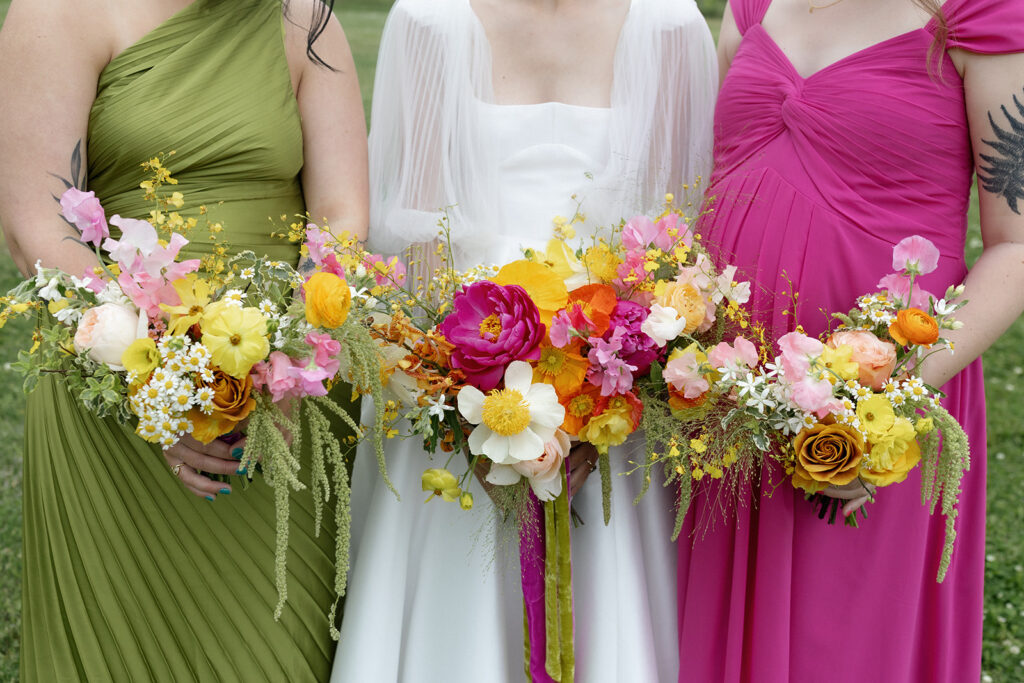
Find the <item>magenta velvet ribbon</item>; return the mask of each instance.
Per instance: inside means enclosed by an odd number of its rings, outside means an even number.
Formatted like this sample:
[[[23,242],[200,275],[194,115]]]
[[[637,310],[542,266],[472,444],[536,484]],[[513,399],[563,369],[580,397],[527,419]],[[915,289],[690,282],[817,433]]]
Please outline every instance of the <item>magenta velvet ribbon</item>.
[[[540,502],[531,491],[529,495],[530,510],[526,516],[532,528],[522,528],[520,536],[521,581],[523,593],[529,643],[529,660],[528,667],[532,683],[556,683],[546,671],[546,625],[545,602],[545,541],[543,519],[544,511]]]

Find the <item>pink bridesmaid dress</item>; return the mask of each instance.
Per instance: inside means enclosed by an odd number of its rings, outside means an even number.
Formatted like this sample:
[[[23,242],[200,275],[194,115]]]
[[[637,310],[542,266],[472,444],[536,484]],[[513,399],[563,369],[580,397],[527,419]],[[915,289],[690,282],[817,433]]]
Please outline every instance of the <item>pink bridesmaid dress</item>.
[[[793,328],[793,319],[782,315],[787,303],[769,292],[790,291],[783,274],[791,278],[800,296],[799,321],[814,335],[827,324],[820,310],[844,311],[891,270],[892,246],[915,233],[929,238],[942,252],[939,268],[920,283],[940,297],[949,284],[962,282],[967,272],[963,255],[973,166],[962,81],[947,54],[941,54],[941,74],[929,72],[927,57],[937,23],[873,45],[804,78],[760,24],[771,0],[730,0],[743,38],[722,87],[716,114],[715,166],[709,192],[714,210],[703,229],[722,253],[763,288],[752,304],[775,339]],[[935,582],[944,536],[944,520],[922,506],[919,473],[880,494],[859,530],[827,525],[776,468],[763,471],[760,501],[729,505],[724,517],[719,492],[712,486],[699,490],[679,544],[678,591],[681,682],[712,683],[815,681],[960,683],[980,680],[985,533],[986,446],[982,364],[977,361],[946,385],[946,406],[959,420],[971,438],[973,463],[964,480],[957,523],[958,538],[950,572],[942,585]],[[951,0],[943,7],[951,30],[947,46],[988,54],[1024,51],[1024,3],[1020,0]]]

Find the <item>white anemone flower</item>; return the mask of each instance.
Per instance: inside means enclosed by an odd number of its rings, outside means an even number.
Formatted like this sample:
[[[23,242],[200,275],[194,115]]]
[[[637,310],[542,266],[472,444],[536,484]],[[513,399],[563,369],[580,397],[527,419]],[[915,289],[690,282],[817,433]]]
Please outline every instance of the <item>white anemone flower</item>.
[[[495,389],[485,394],[475,387],[466,386],[459,392],[457,400],[459,411],[471,424],[477,425],[468,439],[471,454],[484,456],[501,465],[512,465],[519,462],[536,460],[545,454],[545,445],[553,439],[556,431],[562,425],[565,410],[559,401],[553,386],[541,383],[532,384],[533,370],[527,362],[513,361],[506,370],[503,389]]]

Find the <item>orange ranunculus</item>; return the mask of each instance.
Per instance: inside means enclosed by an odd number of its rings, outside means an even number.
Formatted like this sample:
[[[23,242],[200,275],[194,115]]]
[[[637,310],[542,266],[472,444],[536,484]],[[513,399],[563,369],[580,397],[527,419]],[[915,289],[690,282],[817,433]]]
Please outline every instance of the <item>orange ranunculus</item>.
[[[889,334],[900,344],[904,346],[911,344],[929,346],[935,343],[939,337],[939,328],[936,320],[924,311],[914,308],[908,308],[898,312],[896,321],[889,326]]]
[[[593,336],[602,336],[607,330],[610,324],[610,315],[614,311],[617,301],[615,291],[611,286],[604,284],[589,284],[578,288],[569,293],[568,303],[566,305],[567,310],[575,306],[594,323]]]
[[[695,331],[704,321],[707,316],[707,301],[693,285],[673,281],[668,283],[657,300],[660,305],[673,308],[681,318],[685,318],[687,324],[682,334],[689,334]]]
[[[561,429],[575,437],[591,418],[601,413],[606,407],[607,399],[601,396],[599,388],[586,382],[580,392],[572,396],[559,399],[565,409],[565,417]]]
[[[698,397],[693,399],[687,399],[682,391],[677,391],[672,388],[671,385],[667,385],[668,389],[669,398],[668,402],[673,412],[676,413],[700,407],[706,403],[710,392],[705,392]]]
[[[588,360],[577,353],[575,348],[571,345],[564,348],[557,348],[548,343],[544,343],[541,347],[540,358],[535,362],[533,382],[552,384],[560,398],[567,397],[579,392],[585,380],[589,364]]]
[[[809,480],[820,486],[822,484],[840,486],[848,484],[857,478],[865,447],[862,435],[851,426],[835,423],[831,424],[819,423],[812,427],[806,428],[797,435],[793,444],[796,455],[795,461],[794,484],[802,488],[797,482]]]
[[[213,391],[213,412],[209,415],[194,407],[187,416],[193,425],[192,437],[205,444],[231,431],[255,409],[256,402],[252,395],[253,384],[251,375],[247,375],[244,379],[237,379],[215,368],[213,382],[204,385]]]
[[[332,273],[318,272],[309,278],[304,285],[304,290],[306,299],[305,312],[307,321],[315,327],[333,329],[340,327],[347,319],[351,305],[351,295],[348,285],[344,279]]]

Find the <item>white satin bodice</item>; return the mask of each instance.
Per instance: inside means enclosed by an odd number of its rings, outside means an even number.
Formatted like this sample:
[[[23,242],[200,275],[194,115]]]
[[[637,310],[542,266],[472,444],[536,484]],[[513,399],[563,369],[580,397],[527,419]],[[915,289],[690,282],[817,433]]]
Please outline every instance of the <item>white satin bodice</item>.
[[[555,102],[521,105],[500,105],[478,102],[479,123],[484,139],[491,145],[498,163],[499,204],[496,208],[498,226],[493,244],[488,245],[487,258],[498,264],[521,258],[521,247],[541,248],[551,238],[555,216],[572,219],[580,204],[585,215],[587,194],[593,191],[593,176],[606,166],[610,152],[609,137],[611,109],[579,106]]]

